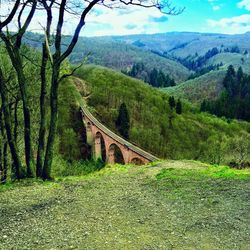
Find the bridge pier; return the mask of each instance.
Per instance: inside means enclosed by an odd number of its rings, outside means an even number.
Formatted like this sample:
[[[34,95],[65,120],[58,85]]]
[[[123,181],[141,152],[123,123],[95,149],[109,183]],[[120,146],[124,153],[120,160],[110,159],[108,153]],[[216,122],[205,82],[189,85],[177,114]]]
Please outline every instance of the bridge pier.
[[[93,146],[94,151],[93,153],[95,160],[102,159],[102,155],[101,140],[101,134],[99,133],[97,133],[94,139],[94,148]]]
[[[114,164],[115,162],[115,149],[111,144],[107,150],[106,148],[107,156],[107,163],[110,164]]]

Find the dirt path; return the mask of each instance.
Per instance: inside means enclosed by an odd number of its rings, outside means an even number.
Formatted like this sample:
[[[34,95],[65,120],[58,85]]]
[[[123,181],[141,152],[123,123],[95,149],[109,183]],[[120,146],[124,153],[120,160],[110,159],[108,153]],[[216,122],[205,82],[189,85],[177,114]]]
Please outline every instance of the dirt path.
[[[218,180],[189,181],[185,180],[156,181],[155,174],[167,165],[163,165],[155,168],[140,167],[136,168],[115,168],[111,170],[104,170],[105,174],[81,180],[76,178],[71,180],[44,184],[34,183],[29,186],[15,188],[0,193],[0,249],[113,249],[210,249],[250,249],[249,234],[250,217],[249,212],[249,185],[246,181]]]

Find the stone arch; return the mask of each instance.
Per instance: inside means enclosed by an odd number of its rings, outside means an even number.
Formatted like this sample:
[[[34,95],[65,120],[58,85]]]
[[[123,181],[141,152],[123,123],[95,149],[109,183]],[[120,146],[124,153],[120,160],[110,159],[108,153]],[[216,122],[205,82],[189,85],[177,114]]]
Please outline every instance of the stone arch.
[[[96,132],[94,140],[94,156],[96,160],[98,159],[102,159],[105,163],[106,159],[106,148],[104,139],[102,133],[101,134],[98,130],[98,132]]]
[[[112,143],[109,147],[108,152],[108,163],[112,164],[114,163],[125,164],[125,161],[124,156],[122,150],[116,143]]]
[[[143,160],[137,157],[134,157],[131,161],[132,164],[137,165],[143,165],[144,164]]]

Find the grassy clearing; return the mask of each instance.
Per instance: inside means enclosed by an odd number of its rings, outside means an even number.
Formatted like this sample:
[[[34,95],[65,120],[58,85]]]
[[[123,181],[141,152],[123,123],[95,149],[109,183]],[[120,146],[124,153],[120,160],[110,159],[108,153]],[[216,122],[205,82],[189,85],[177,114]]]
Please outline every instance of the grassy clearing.
[[[192,161],[168,161],[149,166],[136,167],[132,166],[108,166],[95,173],[79,177],[65,177],[58,179],[54,182],[41,182],[32,180],[1,188],[0,197],[0,249],[210,249],[249,249],[250,220],[249,205],[250,191],[249,170],[233,170],[223,167],[210,166]]]
[[[215,166],[209,166],[205,168],[199,169],[190,169],[192,170],[182,169],[182,170],[174,168],[166,168],[161,170],[156,176],[157,179],[160,180],[164,178],[177,179],[177,180],[182,179],[198,179],[202,180],[206,178],[216,178],[231,179],[250,180],[250,171],[248,170],[239,170],[231,168],[227,166],[219,166],[213,165]]]

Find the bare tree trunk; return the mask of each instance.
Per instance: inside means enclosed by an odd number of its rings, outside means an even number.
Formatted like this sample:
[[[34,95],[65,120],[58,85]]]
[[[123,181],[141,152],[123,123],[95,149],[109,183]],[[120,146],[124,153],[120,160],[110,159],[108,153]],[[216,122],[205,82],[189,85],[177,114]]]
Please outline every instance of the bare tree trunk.
[[[3,146],[5,143],[4,133],[3,122],[2,112],[2,108],[0,108],[0,184],[2,183],[3,173]]]
[[[50,127],[47,144],[45,158],[44,162],[43,173],[42,175],[43,179],[51,179],[51,174],[50,176],[52,162],[53,158],[53,149],[55,138],[57,125],[58,107],[58,89],[59,79],[60,65],[56,64],[53,68],[52,77],[52,82],[50,96],[50,106],[51,112],[50,123]]]
[[[45,7],[47,12],[47,16],[46,35],[45,40],[43,44],[42,61],[40,75],[41,80],[40,101],[40,127],[39,132],[38,147],[37,158],[36,169],[36,173],[37,177],[42,177],[43,173],[43,161],[45,146],[46,121],[46,107],[45,102],[47,82],[46,79],[46,70],[49,57],[49,53],[48,49],[46,45],[46,39],[48,43],[49,42],[50,36],[50,31],[52,20],[52,13],[51,9],[52,5],[48,7],[46,3]]]
[[[6,183],[7,179],[7,167],[8,163],[7,160],[8,162],[7,157],[8,157],[7,155],[8,145],[7,141],[4,142],[3,153],[3,170],[1,180],[2,183]]]
[[[11,125],[11,117],[10,112],[8,106],[8,102],[5,83],[1,69],[0,70],[0,93],[2,101],[2,108],[3,112],[4,122],[7,138],[11,153],[13,161],[13,164],[15,168],[15,175],[17,179],[20,179],[22,177],[20,173],[21,167],[21,163],[20,158],[18,154],[17,146],[14,139],[12,132]]]
[[[15,143],[17,143],[18,131],[18,108],[19,98],[17,97],[14,104],[14,137]]]
[[[17,76],[20,92],[23,106],[24,126],[24,133],[25,151],[25,155],[27,171],[27,177],[32,177],[34,176],[33,165],[34,161],[33,157],[31,133],[31,123],[30,112],[29,103],[27,95],[27,88],[26,79],[23,70],[23,65],[19,50],[19,48],[13,45],[6,35],[2,32],[1,31],[0,35],[5,44],[12,64],[15,69]]]
[[[13,65],[16,70],[19,84],[22,101],[23,106],[24,124],[24,133],[25,151],[25,155],[27,170],[27,177],[33,177],[34,175],[34,168],[33,170],[34,163],[32,146],[31,129],[31,118],[28,98],[27,95],[27,88],[26,81],[22,66],[23,65],[20,56],[19,52],[16,51],[16,61],[14,62],[12,61]]]
[[[37,177],[42,177],[43,165],[43,158],[45,145],[46,119],[46,109],[45,105],[46,89],[46,68],[48,59],[48,55],[45,43],[43,45],[43,55],[41,69],[40,76],[41,76],[40,105],[40,127],[39,132],[38,147],[37,158],[36,169],[36,173]]]
[[[24,133],[25,151],[25,155],[27,170],[27,177],[33,177],[33,168],[34,162],[32,149],[31,136],[31,124],[29,104],[27,93],[27,85],[25,76],[23,68],[23,64],[22,59],[20,55],[20,50],[23,36],[26,31],[27,30],[34,15],[38,1],[36,0],[23,2],[19,13],[17,18],[18,28],[18,32],[11,36],[8,32],[4,32],[2,28],[6,28],[15,16],[20,6],[21,1],[17,0],[14,5],[14,6],[7,17],[3,22],[0,22],[0,37],[3,41],[5,45],[10,59],[12,64],[15,69],[17,76],[19,86],[23,105],[24,125]],[[28,6],[28,3],[32,3],[31,4],[27,17],[22,19],[24,13],[27,13],[23,10]],[[8,136],[8,131],[6,135]],[[11,141],[11,143],[15,143]]]

